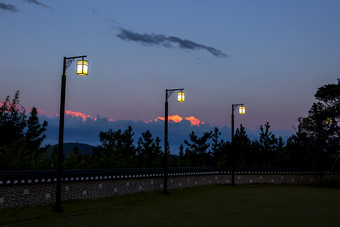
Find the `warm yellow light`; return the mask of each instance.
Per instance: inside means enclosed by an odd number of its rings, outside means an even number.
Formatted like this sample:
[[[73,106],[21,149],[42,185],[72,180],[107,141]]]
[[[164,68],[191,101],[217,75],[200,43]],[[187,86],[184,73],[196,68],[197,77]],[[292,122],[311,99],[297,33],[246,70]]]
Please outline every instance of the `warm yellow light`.
[[[176,101],[180,102],[184,102],[185,100],[185,96],[184,92],[180,91],[182,92],[178,92],[177,96],[178,94],[178,100]]]
[[[243,115],[244,113],[245,115],[245,106],[240,106],[239,109],[239,114]]]
[[[331,118],[327,118],[326,121],[327,124],[331,124],[332,123],[332,119]]]
[[[88,75],[88,61],[84,60],[78,60],[77,63],[77,74],[80,75]]]

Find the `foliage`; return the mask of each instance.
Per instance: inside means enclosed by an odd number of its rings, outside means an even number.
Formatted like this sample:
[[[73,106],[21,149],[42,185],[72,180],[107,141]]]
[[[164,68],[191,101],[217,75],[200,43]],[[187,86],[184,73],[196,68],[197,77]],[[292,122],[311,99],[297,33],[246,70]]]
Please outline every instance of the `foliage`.
[[[191,143],[189,141],[185,140],[184,142],[187,146],[185,156],[185,162],[187,165],[195,167],[200,166],[207,166],[209,165],[210,157],[211,155],[209,150],[208,149],[210,145],[208,142],[212,135],[212,132],[205,132],[202,137],[198,137],[193,130],[190,135],[190,139]]]
[[[25,133],[25,142],[24,140],[26,154],[25,155],[26,158],[25,163],[26,168],[24,169],[30,169],[34,168],[35,165],[36,167],[36,162],[39,162],[39,159],[44,152],[47,150],[43,148],[41,148],[41,145],[43,141],[46,137],[47,136],[43,134],[46,130],[47,125],[48,125],[47,121],[44,121],[43,124],[40,124],[39,121],[37,109],[33,107],[30,113],[30,115],[27,121],[26,122],[27,129]]]
[[[19,91],[17,91],[11,101],[8,95],[0,109],[0,170],[19,170],[41,168],[45,168],[48,163],[47,158],[44,154],[46,151],[46,147],[41,149],[41,144],[45,138],[43,134],[47,127],[47,123],[45,120],[42,125],[39,122],[37,110],[34,106],[28,118],[28,120],[24,110],[20,108],[19,101]]]
[[[312,138],[308,136],[307,132],[302,132],[300,128],[299,128],[295,135],[292,135],[292,136],[288,138],[286,146],[284,149],[286,156],[282,161],[283,162],[282,166],[299,167],[315,167],[316,165],[316,158],[317,158],[315,154],[314,142]]]
[[[134,134],[131,127],[129,125],[128,129],[123,132],[123,134],[121,130],[115,131],[110,129],[106,132],[100,132],[99,134],[100,140],[102,144],[98,147],[94,155],[97,159],[100,165],[99,167],[110,168],[134,167],[135,165],[136,150],[133,144],[133,138],[132,138]],[[101,166],[102,163],[105,166]]]
[[[137,159],[138,167],[142,167],[146,168],[147,167],[161,167],[162,157],[163,157],[161,145],[160,147],[160,139],[158,136],[154,142],[154,140],[150,131],[148,129],[146,132],[142,133],[142,137],[138,139],[137,155]]]
[[[90,157],[85,156],[79,158],[87,161],[82,163],[87,163],[87,168],[129,168],[138,167],[142,168],[160,167],[162,162],[163,154],[159,138],[154,139],[150,131],[142,132],[142,137],[138,138],[137,147],[135,146],[133,137],[134,133],[131,126],[130,126],[124,131],[119,130],[115,131],[111,129],[105,132],[101,131],[99,134],[101,144],[93,150],[92,156]],[[75,167],[69,164],[68,169],[74,169]],[[76,159],[71,156],[64,161],[67,162],[67,159]],[[81,156],[78,152],[76,155]]]
[[[234,159],[233,164],[237,166],[249,166],[250,162],[252,161],[251,157],[254,155],[252,155],[251,146],[251,142],[249,138],[246,133],[245,128],[244,128],[241,123],[240,128],[235,129],[237,130],[236,131],[233,142],[233,155]]]
[[[226,141],[220,139],[221,133],[218,128],[204,133],[200,136],[193,131],[189,135],[190,140],[184,140],[184,145],[179,146],[179,155],[171,155],[169,143],[167,147],[168,159],[168,166],[197,167],[211,166],[236,167],[301,167],[339,170],[340,165],[336,165],[340,149],[340,143],[339,139],[340,133],[339,123],[340,117],[340,78],[337,84],[325,85],[319,88],[315,95],[317,102],[311,106],[307,117],[298,119],[299,125],[296,133],[288,138],[285,145],[281,137],[276,137],[270,130],[270,125],[268,121],[264,126],[260,126],[259,138],[251,142],[245,129],[241,124],[236,130],[233,142]],[[57,149],[51,149],[49,156],[46,151],[48,147],[40,147],[45,137],[44,133],[48,122],[39,123],[37,110],[34,106],[28,116],[19,106],[19,91],[17,91],[12,101],[9,95],[0,107],[0,170],[46,169],[55,168]],[[134,132],[130,125],[125,131],[108,129],[108,131],[99,133],[100,145],[94,149],[91,155],[81,153],[80,149],[76,148],[64,159],[63,168],[68,169],[130,168],[150,168],[163,166],[164,154],[160,138],[154,138],[150,131],[145,131],[134,143]]]
[[[340,150],[340,128],[339,124],[340,118],[340,79],[337,79],[338,84],[330,84],[319,87],[314,97],[319,101],[312,105],[308,113],[308,116],[304,118],[299,118],[299,133],[305,133],[306,137],[308,137],[314,146],[311,152],[313,156],[317,161],[316,165],[323,169],[329,166],[330,162],[334,161],[336,155]]]
[[[212,155],[211,160],[212,160],[211,165],[212,166],[226,166],[228,165],[227,160],[229,160],[229,158],[228,156],[230,155],[228,151],[230,151],[230,144],[229,142],[225,143],[223,139],[219,140],[219,138],[221,135],[221,133],[217,127],[215,127],[212,136],[211,155]]]
[[[279,139],[273,134],[269,130],[270,126],[268,122],[265,125],[265,129],[264,129],[261,124],[260,128],[261,132],[260,133],[259,146],[259,150],[258,150],[260,158],[262,162],[261,166],[265,167],[276,166],[275,160],[276,162],[278,158],[278,157],[282,151],[283,146],[283,142],[281,136]]]

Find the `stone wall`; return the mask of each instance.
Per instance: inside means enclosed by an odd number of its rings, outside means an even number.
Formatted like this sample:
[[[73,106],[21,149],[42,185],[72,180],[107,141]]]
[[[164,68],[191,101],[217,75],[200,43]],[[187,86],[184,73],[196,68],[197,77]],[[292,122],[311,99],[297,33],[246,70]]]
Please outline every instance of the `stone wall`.
[[[120,179],[89,181],[85,181],[66,183],[62,183],[62,200],[87,199],[94,199],[141,192],[163,190],[163,177],[156,177],[154,178],[128,179]],[[55,195],[56,185],[52,183],[44,184],[32,184],[12,186],[0,186],[0,209],[7,208],[42,205],[49,204],[55,202]],[[317,183],[319,180],[319,174],[281,174],[235,174],[235,184],[263,184],[267,183],[272,184],[306,184]],[[226,184],[231,184],[231,175],[227,174],[211,174],[209,175],[183,176],[172,176],[168,178],[168,190],[205,185]]]

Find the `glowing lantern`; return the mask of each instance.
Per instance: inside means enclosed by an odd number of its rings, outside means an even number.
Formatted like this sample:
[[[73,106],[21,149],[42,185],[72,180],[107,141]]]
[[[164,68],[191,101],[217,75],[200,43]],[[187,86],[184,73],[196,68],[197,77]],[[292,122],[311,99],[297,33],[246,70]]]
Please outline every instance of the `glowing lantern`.
[[[239,114],[243,115],[244,113],[245,115],[245,106],[240,106],[239,109]]]
[[[179,91],[177,95],[178,97],[177,101],[180,102],[184,102],[185,100],[185,96],[184,92],[180,91],[180,93]]]
[[[84,60],[78,60],[77,63],[77,74],[80,75],[88,75],[88,61]]]

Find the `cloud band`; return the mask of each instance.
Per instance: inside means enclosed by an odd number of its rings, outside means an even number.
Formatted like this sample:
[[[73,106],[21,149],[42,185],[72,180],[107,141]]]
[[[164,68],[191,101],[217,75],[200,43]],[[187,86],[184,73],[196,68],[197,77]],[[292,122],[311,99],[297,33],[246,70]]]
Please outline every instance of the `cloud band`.
[[[143,34],[135,32],[120,27],[117,29],[121,32],[115,36],[123,40],[130,41],[135,41],[147,46],[156,45],[162,46],[168,48],[179,47],[180,49],[195,50],[202,49],[207,51],[214,55],[214,56],[224,58],[229,56],[221,51],[215,48],[200,44],[194,42],[189,40],[183,39],[173,36],[168,36],[160,34]]]
[[[16,12],[20,11],[13,5],[9,4],[7,4],[0,2],[0,9],[8,11]]]

